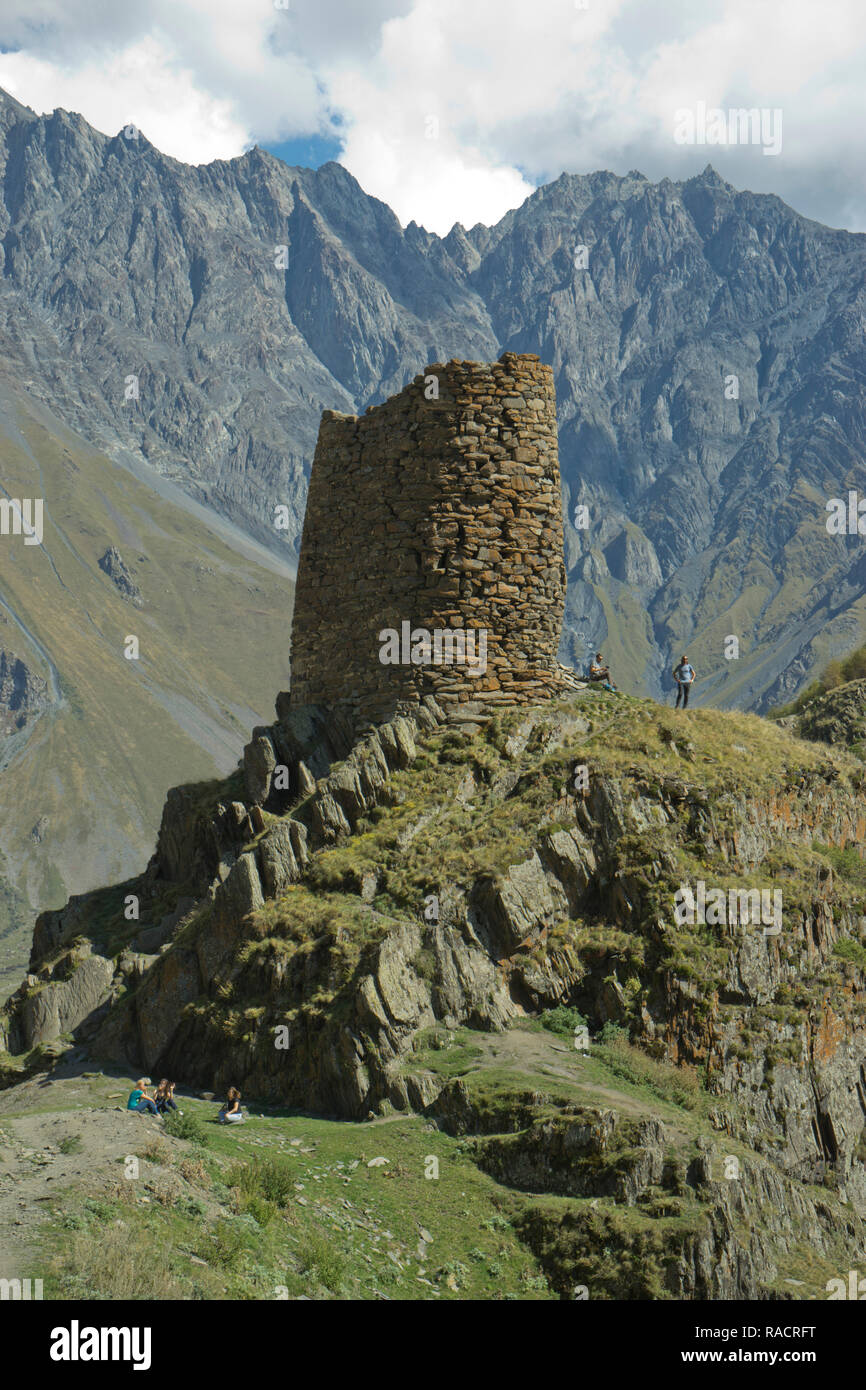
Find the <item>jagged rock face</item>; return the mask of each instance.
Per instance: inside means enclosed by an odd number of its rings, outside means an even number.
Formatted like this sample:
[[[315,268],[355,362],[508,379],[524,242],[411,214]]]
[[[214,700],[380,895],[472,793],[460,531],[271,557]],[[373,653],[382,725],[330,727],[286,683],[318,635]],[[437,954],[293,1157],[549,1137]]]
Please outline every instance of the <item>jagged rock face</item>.
[[[779,722],[795,729],[800,737],[856,749],[862,754],[866,749],[866,680],[854,680],[811,701],[801,713]]]
[[[544,1261],[554,1285],[566,1297],[573,1297],[577,1281],[615,1299],[742,1300],[766,1299],[768,1286],[777,1278],[779,1257],[792,1253],[802,1258],[805,1244],[813,1257],[850,1251],[852,1260],[863,1258],[864,1225],[854,1214],[809,1193],[766,1163],[742,1163],[736,1183],[724,1181],[724,1153],[709,1144],[684,1174],[666,1159],[661,1127],[615,1124],[617,1143],[630,1142],[634,1147],[598,1156],[582,1138],[581,1130],[601,1131],[609,1115],[586,1116],[590,1124],[547,1125],[547,1133],[532,1132],[509,1147],[495,1141],[478,1147],[480,1164],[501,1179],[520,1187],[532,1183],[536,1192],[584,1189],[581,1195],[602,1197],[612,1192],[629,1205],[654,1190],[656,1213],[679,1218],[655,1251],[650,1247],[635,1258],[634,1238],[624,1241],[622,1230],[608,1212],[595,1214],[593,1202],[577,1213],[537,1202],[520,1219],[521,1235]],[[565,1147],[574,1166],[569,1189],[562,1165]],[[700,1201],[700,1214],[688,1221],[689,1206]],[[553,1141],[550,1160],[538,1141]],[[770,1297],[792,1297],[791,1289]]]
[[[9,734],[23,728],[29,719],[45,710],[50,702],[47,682],[32,671],[21,658],[10,652],[0,649],[0,735]]]
[[[433,364],[405,390],[360,418],[326,413],[321,426],[306,510],[292,625],[292,704],[344,706],[354,723],[382,722],[430,694],[458,721],[513,703],[536,703],[560,689],[557,667],[565,586],[554,392],[551,371],[533,355],[504,354],[499,362]]]
[[[142,602],[141,590],[134,580],[120,553],[115,546],[110,546],[99,560],[99,567],[115,585],[121,594],[126,598],[140,606]]]
[[[754,1156],[736,1158],[736,1181],[725,1181],[725,1155],[721,1145],[699,1140],[697,1154],[689,1163],[671,1146],[669,1129],[657,1119],[632,1118],[609,1110],[569,1105],[554,1109],[549,1096],[531,1093],[480,1109],[465,1084],[459,1078],[445,1087],[432,1107],[439,1122],[451,1134],[478,1136],[471,1142],[476,1162],[495,1179],[518,1191],[610,1200],[628,1208],[654,1201],[657,1213],[678,1217],[681,1223],[664,1254],[664,1296],[689,1299],[759,1298],[775,1275],[779,1255],[796,1249],[808,1229],[816,1253],[831,1250],[842,1235],[858,1253],[865,1237],[862,1221],[845,1212],[841,1231],[838,1212]],[[567,1211],[538,1203],[520,1219],[525,1239],[549,1261],[556,1286],[569,1297],[577,1280],[586,1277],[596,1293],[605,1288],[608,1297],[662,1297],[662,1289],[652,1289],[652,1259],[635,1259],[631,1246],[626,1268],[622,1267],[622,1232],[610,1227],[601,1241],[592,1209]],[[607,1270],[592,1264],[602,1247],[609,1257]]]
[[[101,448],[134,450],[268,543],[298,546],[309,466],[323,409],[356,413],[398,391],[432,360],[496,358],[502,350],[537,353],[553,367],[559,408],[560,460],[568,517],[578,503],[589,507],[588,526],[565,531],[569,592],[563,654],[582,667],[590,650],[605,642],[620,685],[659,694],[686,643],[712,703],[764,708],[790,697],[818,662],[853,646],[861,627],[858,547],[825,532],[825,501],[865,487],[863,393],[857,390],[866,253],[863,238],[810,223],[770,196],[738,193],[711,171],[682,183],[608,174],[564,175],[492,227],[456,228],[444,240],[398,219],[334,162],[316,171],[290,168],[257,149],[236,160],[191,169],[161,155],[145,139],[106,138],[66,111],[41,118],[0,94],[2,280],[0,333],[33,388]],[[741,601],[740,660],[724,660],[721,618]],[[286,530],[274,531],[274,505],[287,506]],[[139,400],[124,397],[129,376],[138,376]]]

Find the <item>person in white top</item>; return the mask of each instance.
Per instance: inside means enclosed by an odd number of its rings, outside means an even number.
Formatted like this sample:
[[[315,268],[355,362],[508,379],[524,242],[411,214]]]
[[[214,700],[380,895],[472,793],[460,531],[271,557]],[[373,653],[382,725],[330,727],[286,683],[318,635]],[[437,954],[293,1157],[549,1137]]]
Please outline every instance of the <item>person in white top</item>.
[[[690,687],[695,679],[696,674],[694,669],[688,662],[687,656],[683,655],[678,666],[674,668],[672,675],[677,684],[677,694],[675,708],[680,708],[680,703],[685,710],[688,706]]]

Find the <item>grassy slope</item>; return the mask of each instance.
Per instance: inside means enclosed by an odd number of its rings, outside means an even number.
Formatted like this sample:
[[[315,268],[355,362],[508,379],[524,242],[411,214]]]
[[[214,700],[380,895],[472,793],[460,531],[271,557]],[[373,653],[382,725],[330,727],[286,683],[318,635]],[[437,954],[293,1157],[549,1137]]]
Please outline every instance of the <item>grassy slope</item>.
[[[25,547],[19,538],[3,540],[0,597],[48,653],[59,672],[64,704],[34,723],[25,751],[3,772],[0,842],[13,883],[36,907],[61,905],[68,895],[140,870],[151,851],[167,786],[226,772],[234,765],[253,724],[267,720],[275,691],[285,686],[292,583],[286,575],[242,555],[199,521],[61,428],[52,429],[50,418],[18,397],[18,438],[11,432],[2,440],[2,483],[8,495],[45,497],[44,547]],[[118,547],[142,589],[145,602],[141,609],[124,600],[96,563],[111,543]],[[16,983],[29,948],[28,931],[8,926],[0,941],[0,982]],[[0,643],[21,655],[40,675],[49,676],[44,662],[0,605]],[[141,660],[125,660],[123,642],[131,632],[140,638]],[[38,847],[30,838],[31,828],[43,814],[50,822],[48,834]]]
[[[161,1122],[125,1115],[94,1155],[90,1150],[80,1178],[52,1192],[53,1202],[34,1207],[41,1226],[21,1277],[44,1277],[46,1297],[273,1299],[282,1297],[437,1298],[550,1297],[546,1281],[502,1210],[509,1197],[464,1154],[460,1142],[436,1132],[419,1116],[361,1125],[256,1109],[242,1130],[212,1125],[215,1106],[183,1096],[184,1121],[196,1119],[203,1144],[161,1134]],[[100,1076],[53,1084],[16,1102],[7,1092],[0,1118],[0,1194],[6,1159],[10,1167],[26,1142],[31,1158],[23,1163],[43,1177],[61,1170],[60,1145],[91,1144],[104,1116],[106,1132],[132,1081]],[[141,1156],[139,1179],[123,1178],[126,1153]],[[425,1254],[418,1253],[422,1230],[432,1237]],[[35,1140],[44,1131],[52,1149]],[[388,1163],[367,1167],[377,1157]]]
[[[215,1105],[183,1095],[179,1134],[166,1133],[160,1121],[117,1114],[133,1079],[81,1073],[4,1093],[0,1119],[0,1213],[5,1199],[30,1226],[28,1253],[17,1253],[2,1274],[43,1279],[48,1298],[220,1299],[528,1299],[570,1296],[581,1283],[593,1298],[665,1298],[663,1273],[684,1240],[706,1227],[709,1200],[652,1189],[634,1208],[604,1198],[578,1198],[521,1192],[496,1181],[473,1161],[477,1142],[438,1131],[422,1117],[400,1115],[359,1125],[253,1106],[246,1126],[230,1130],[211,1124]],[[555,1121],[562,1106],[577,1105],[665,1123],[667,1159],[682,1168],[697,1156],[699,1139],[720,1142],[708,1120],[709,1101],[694,1077],[650,1060],[619,1038],[580,1056],[564,1038],[529,1020],[504,1034],[455,1033],[419,1039],[420,1062],[449,1078],[460,1077],[480,1111],[491,1116],[489,1144],[521,1144],[521,1134],[506,1132],[506,1117],[531,1100],[534,1118]],[[841,1246],[834,1260],[796,1247],[780,1263],[774,1289],[785,1297],[820,1298],[847,1252]],[[87,1147],[73,1181],[64,1176],[64,1157]],[[748,1165],[756,1157],[729,1136],[722,1147]],[[129,1154],[139,1157],[138,1175],[128,1176]],[[13,1190],[5,1180],[12,1170],[22,1175]],[[48,1176],[53,1180],[50,1201],[43,1200]]]

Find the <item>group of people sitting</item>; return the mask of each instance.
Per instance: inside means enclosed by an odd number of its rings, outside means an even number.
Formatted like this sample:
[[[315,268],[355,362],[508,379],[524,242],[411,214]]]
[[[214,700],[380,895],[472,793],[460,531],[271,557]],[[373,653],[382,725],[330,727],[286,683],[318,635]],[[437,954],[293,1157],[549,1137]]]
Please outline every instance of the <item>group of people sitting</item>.
[[[176,1084],[164,1078],[160,1081],[152,1097],[147,1088],[151,1084],[149,1078],[141,1078],[130,1093],[126,1109],[140,1112],[165,1115],[169,1110],[182,1114],[173,1098]]]
[[[671,673],[677,687],[677,694],[675,708],[688,708],[690,688],[696,677],[695,669],[689,664],[687,657],[683,654],[679,663]],[[588,679],[591,684],[601,684],[604,689],[616,692],[618,688],[611,682],[609,667],[605,662],[601,653],[597,651],[594,661],[590,664]]]
[[[147,1088],[152,1085],[149,1078],[142,1078],[137,1081],[130,1094],[127,1104],[127,1110],[165,1116],[170,1110],[182,1114],[173,1097],[177,1084],[164,1078],[159,1083],[152,1096]],[[219,1123],[243,1123],[245,1119],[241,1106],[241,1093],[236,1087],[229,1087],[227,1097],[217,1117]]]

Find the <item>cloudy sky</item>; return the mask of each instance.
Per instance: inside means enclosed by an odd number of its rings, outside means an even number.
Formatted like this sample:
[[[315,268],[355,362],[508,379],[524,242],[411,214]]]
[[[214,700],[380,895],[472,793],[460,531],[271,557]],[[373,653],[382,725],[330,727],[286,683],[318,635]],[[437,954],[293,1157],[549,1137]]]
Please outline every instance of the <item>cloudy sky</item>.
[[[722,0],[710,7],[688,0],[232,0],[0,0],[0,85],[35,110],[72,109],[110,135],[132,121],[161,150],[193,164],[236,156],[257,142],[293,163],[315,165],[335,157],[401,217],[444,235],[455,221],[491,223],[559,173],[637,169],[652,179],[688,177],[710,163],[735,186],[776,193],[803,213],[834,226],[866,231],[866,80],[866,11],[861,0]],[[763,110],[765,128],[719,143],[729,110]]]

